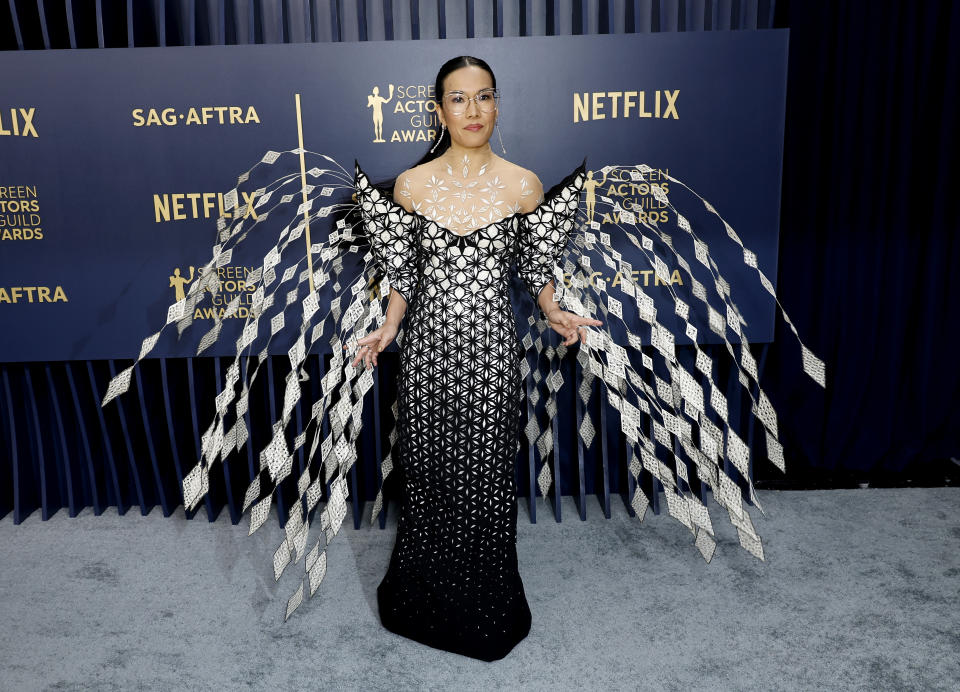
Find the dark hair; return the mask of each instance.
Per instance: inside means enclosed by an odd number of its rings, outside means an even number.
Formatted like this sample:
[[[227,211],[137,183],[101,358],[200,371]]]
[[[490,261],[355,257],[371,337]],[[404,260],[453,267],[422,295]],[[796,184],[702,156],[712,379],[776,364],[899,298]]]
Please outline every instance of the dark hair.
[[[473,66],[481,68],[490,75],[493,87],[496,88],[496,78],[490,66],[482,59],[470,56],[459,56],[449,60],[442,65],[436,77],[434,95],[434,100],[438,105],[442,103],[444,81],[451,73],[461,68]],[[433,160],[442,155],[450,146],[451,140],[448,130],[443,135],[434,152],[429,151],[437,141],[431,142],[426,153],[411,167],[418,166]],[[395,177],[374,182],[373,186],[392,196],[393,189],[397,179],[396,175]]]
[[[472,66],[481,68],[490,75],[493,87],[496,88],[496,78],[490,66],[482,59],[470,56],[459,56],[449,60],[442,65],[437,75],[435,83],[434,100],[438,105],[442,104],[444,81],[451,73],[459,69]],[[430,151],[436,142],[431,142],[430,147],[421,159],[414,164],[416,166],[426,163],[441,156],[449,147],[451,142],[449,132],[446,131],[434,151]]]

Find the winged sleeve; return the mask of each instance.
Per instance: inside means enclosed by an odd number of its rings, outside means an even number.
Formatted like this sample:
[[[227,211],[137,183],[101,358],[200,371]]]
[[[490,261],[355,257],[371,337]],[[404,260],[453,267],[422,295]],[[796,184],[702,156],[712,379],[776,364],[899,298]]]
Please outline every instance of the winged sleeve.
[[[375,264],[381,272],[387,276],[391,287],[400,293],[409,305],[413,300],[417,289],[417,248],[416,235],[419,217],[409,212],[371,184],[365,173],[356,164],[354,184],[361,216],[362,231],[370,243]]]
[[[543,200],[536,208],[520,217],[519,242],[517,261],[518,274],[538,307],[538,299],[543,287],[554,277],[554,269],[563,254],[574,226],[579,205],[579,196],[585,180],[585,162],[547,192]]]

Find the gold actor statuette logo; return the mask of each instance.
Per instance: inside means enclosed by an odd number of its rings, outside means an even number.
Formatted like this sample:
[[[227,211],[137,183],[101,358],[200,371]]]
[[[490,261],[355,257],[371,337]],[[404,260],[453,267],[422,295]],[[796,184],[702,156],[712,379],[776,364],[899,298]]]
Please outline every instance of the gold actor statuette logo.
[[[586,195],[586,208],[589,225],[593,220],[596,201],[596,188],[601,187],[606,182],[607,176],[606,172],[603,173],[603,179],[598,181],[593,178],[594,172],[593,170],[587,172],[587,179],[583,185]]]
[[[378,86],[374,86],[367,99],[367,108],[373,108],[372,115],[375,136],[373,140],[374,143],[384,143],[383,135],[383,105],[390,102],[393,98],[394,92],[394,84],[389,84],[389,97],[385,98],[380,95]]]
[[[185,278],[181,276],[181,271],[179,267],[174,268],[174,274],[169,277],[170,282],[169,287],[174,288],[177,302],[185,298],[185,286],[189,284],[194,278],[194,274],[195,270],[194,266],[189,266],[189,278]]]

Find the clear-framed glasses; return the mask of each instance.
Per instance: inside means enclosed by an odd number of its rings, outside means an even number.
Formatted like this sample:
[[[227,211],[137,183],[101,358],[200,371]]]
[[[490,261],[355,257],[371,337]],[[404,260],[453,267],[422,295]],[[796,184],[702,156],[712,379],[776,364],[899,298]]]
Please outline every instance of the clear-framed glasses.
[[[461,115],[466,111],[470,102],[474,101],[481,112],[488,113],[497,109],[500,96],[499,90],[492,88],[480,90],[474,97],[468,97],[463,91],[450,91],[445,94],[443,98],[443,108],[445,112],[454,115]]]

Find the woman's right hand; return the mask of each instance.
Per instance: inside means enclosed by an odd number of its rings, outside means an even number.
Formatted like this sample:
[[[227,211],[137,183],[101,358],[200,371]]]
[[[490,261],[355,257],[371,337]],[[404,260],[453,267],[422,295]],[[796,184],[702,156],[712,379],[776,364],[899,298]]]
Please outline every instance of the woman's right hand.
[[[356,367],[362,360],[368,369],[377,365],[378,354],[386,348],[395,338],[398,331],[398,327],[390,322],[385,322],[382,326],[357,341],[358,345],[357,353],[350,365]]]

